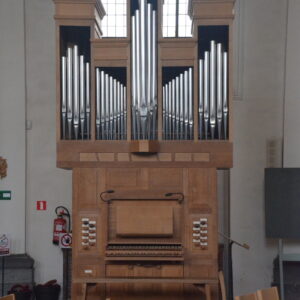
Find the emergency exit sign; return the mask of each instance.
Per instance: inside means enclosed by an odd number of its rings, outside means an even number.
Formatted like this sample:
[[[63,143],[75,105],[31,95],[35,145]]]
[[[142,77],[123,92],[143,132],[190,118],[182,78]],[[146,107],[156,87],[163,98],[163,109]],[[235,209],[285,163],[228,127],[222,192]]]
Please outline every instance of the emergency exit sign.
[[[11,200],[11,191],[0,191],[0,200]]]

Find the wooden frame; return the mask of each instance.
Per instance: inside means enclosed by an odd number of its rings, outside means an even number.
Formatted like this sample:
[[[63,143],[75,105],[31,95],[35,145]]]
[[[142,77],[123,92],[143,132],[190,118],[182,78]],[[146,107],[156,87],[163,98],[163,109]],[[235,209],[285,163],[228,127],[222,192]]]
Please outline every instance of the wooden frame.
[[[105,13],[100,0],[54,0],[56,7],[55,18],[56,22],[57,114],[57,167],[73,170],[73,241],[72,274],[73,280],[72,299],[105,299],[120,289],[125,300],[127,292],[150,288],[150,299],[168,299],[168,292],[183,300],[186,295],[199,296],[199,290],[206,295],[206,300],[217,299],[218,293],[218,230],[217,169],[232,167],[233,160],[232,125],[232,114],[230,114],[229,127],[230,136],[228,140],[209,140],[203,141],[198,139],[198,38],[197,27],[203,25],[229,25],[229,50],[232,63],[232,10],[234,1],[228,0],[190,0],[190,12],[193,17],[194,34],[193,38],[163,38],[161,29],[163,0],[158,1],[158,141],[132,141],[129,133],[125,141],[112,141],[96,140],[95,117],[95,67],[126,67],[127,81],[128,116],[127,129],[131,132],[131,111],[130,107],[131,85],[131,66],[130,5],[127,6],[127,38],[101,38],[101,19]],[[62,140],[60,125],[60,26],[85,26],[90,28],[91,86],[91,138],[87,140]],[[162,67],[183,67],[192,66],[194,70],[194,139],[189,141],[169,141],[162,138]],[[168,213],[173,219],[172,227],[163,238],[152,238],[152,229],[149,225],[146,231],[149,236],[115,236],[118,219],[113,211],[117,206],[101,200],[100,193],[114,190],[116,200],[140,199],[141,204],[152,199],[152,204],[164,211],[164,207],[168,206]],[[166,198],[169,193],[181,193],[184,197],[182,204],[170,205]],[[232,108],[232,66],[229,67],[230,77],[229,87],[230,109]],[[203,223],[204,228],[200,239],[196,226]],[[128,250],[136,244],[141,245],[142,251]],[[118,249],[119,245],[126,246],[127,251]],[[111,245],[119,250],[109,252]],[[162,245],[168,250],[164,252],[158,248]],[[159,291],[166,294],[161,297],[157,295]]]

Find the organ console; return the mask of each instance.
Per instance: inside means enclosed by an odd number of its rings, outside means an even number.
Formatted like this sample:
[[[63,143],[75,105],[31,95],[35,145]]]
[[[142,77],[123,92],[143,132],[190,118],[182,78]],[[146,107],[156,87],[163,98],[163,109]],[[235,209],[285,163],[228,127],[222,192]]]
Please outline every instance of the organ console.
[[[193,22],[193,37],[167,38],[162,35],[163,10],[164,0],[127,0],[127,36],[122,38],[103,38],[101,22],[106,12],[100,0],[54,0],[56,25],[57,57],[57,167],[72,170],[73,184],[72,299],[109,299],[114,300],[141,299],[218,299],[218,224],[217,169],[232,168],[232,27],[234,0],[190,0],[188,12]]]

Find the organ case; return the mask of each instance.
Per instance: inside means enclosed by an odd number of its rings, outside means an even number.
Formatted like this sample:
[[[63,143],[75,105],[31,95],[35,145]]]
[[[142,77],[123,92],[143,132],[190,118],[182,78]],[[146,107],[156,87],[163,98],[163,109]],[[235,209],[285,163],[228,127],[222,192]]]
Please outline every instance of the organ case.
[[[208,299],[218,299],[218,251],[217,168],[232,168],[232,117],[230,113],[232,98],[232,38],[233,0],[190,0],[189,13],[193,21],[193,38],[163,38],[162,33],[162,13],[163,1],[150,1],[152,8],[143,1],[127,1],[127,38],[102,38],[101,21],[105,12],[100,0],[54,0],[56,8],[57,68],[57,164],[58,168],[73,169],[73,270],[72,299],[197,299],[202,296]],[[148,30],[153,33],[148,35],[149,42],[156,50],[145,52],[145,57],[135,57],[133,46],[138,44],[141,49],[146,49],[136,37],[139,31]],[[155,16],[151,20],[144,18],[145,29],[133,25],[141,23],[138,14]],[[141,64],[150,75],[137,77],[137,64]],[[145,12],[141,11],[142,2],[145,6]],[[149,65],[155,67],[151,72]]]

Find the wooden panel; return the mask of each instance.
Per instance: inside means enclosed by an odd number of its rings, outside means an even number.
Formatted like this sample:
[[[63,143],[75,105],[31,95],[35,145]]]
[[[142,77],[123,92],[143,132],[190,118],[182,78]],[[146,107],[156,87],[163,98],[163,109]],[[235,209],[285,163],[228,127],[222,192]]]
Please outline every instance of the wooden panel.
[[[74,183],[76,186],[76,194],[74,195],[76,198],[76,204],[75,209],[81,210],[94,209],[97,207],[97,202],[96,179],[96,169],[86,168],[81,168],[76,170],[76,176],[74,176]]]
[[[92,48],[94,52],[94,57],[92,58],[96,61],[111,60],[118,60],[127,61],[129,57],[128,55],[128,51],[129,43],[127,39],[114,39],[104,38],[106,39],[94,40],[92,43]]]
[[[149,169],[149,188],[152,189],[160,189],[165,190],[168,192],[181,191],[182,189],[183,184],[183,180],[182,178],[183,174],[182,169],[170,168],[164,168],[166,169],[158,168],[151,168],[153,169]]]
[[[194,19],[201,19],[199,18],[206,19],[227,19],[225,18],[233,19],[234,15],[234,0],[192,0],[191,2],[192,4],[190,8],[190,13]]]
[[[188,48],[176,48],[172,47],[168,48],[166,47],[162,47],[161,49],[161,53],[162,59],[167,60],[193,60],[194,58],[194,47]]]
[[[106,183],[107,189],[125,190],[138,189],[136,188],[141,189],[146,187],[147,176],[147,172],[145,170],[141,169],[131,168],[133,169],[126,169],[117,168],[113,169],[107,169],[106,172],[106,177],[107,181]]]
[[[93,19],[95,15],[94,14],[94,8],[93,4],[77,3],[75,6],[74,3],[57,3],[56,6],[56,17],[63,17],[65,18],[70,17],[75,18],[75,19],[79,17],[82,18],[89,18]]]
[[[176,200],[172,201],[144,200],[136,201],[138,200],[115,200],[109,204],[108,227],[108,238],[110,243],[135,243],[138,241],[141,243],[156,243],[158,242],[163,243],[167,242],[168,243],[180,243],[182,238],[182,226],[183,222],[182,205],[177,202]],[[167,208],[171,208],[173,216],[173,227],[172,229],[173,235],[169,237],[157,237],[145,236],[138,239],[135,237],[128,237],[126,238],[117,236],[117,210],[122,211],[123,209],[129,211],[142,211],[141,215],[137,219],[142,220],[143,216],[147,212],[153,209],[157,209],[157,211],[166,209]],[[142,196],[143,193],[140,194],[136,193],[134,195],[138,196],[138,195]],[[133,218],[137,215],[133,214],[130,216]]]
[[[201,207],[202,204],[213,204],[216,198],[216,173],[214,169],[206,169],[189,169],[189,173],[188,177],[189,183],[189,209],[193,209]]]
[[[118,156],[113,158],[112,153],[122,153],[123,158],[125,153],[130,153],[130,143],[126,141],[59,141],[57,147],[57,163],[58,167],[65,168],[88,167],[88,168],[103,167],[105,168],[110,167],[120,167],[120,162],[122,162],[122,167],[132,168],[143,167],[145,162],[150,168],[160,167],[168,168],[181,167],[195,168],[204,167],[228,168],[232,167],[233,157],[233,147],[231,142],[225,141],[201,141],[197,142],[183,141],[172,141],[171,143],[167,141],[161,141],[159,144],[160,153],[152,155],[131,155],[129,161],[127,156],[126,160],[119,160]],[[99,160],[99,155],[103,153],[111,153],[104,159]]]
[[[116,232],[117,236],[126,237],[169,237],[173,235],[173,211],[172,207],[164,206],[157,207],[153,206],[139,207],[130,207],[127,206],[123,207],[118,207],[116,212],[117,220],[116,222],[117,224]]]

